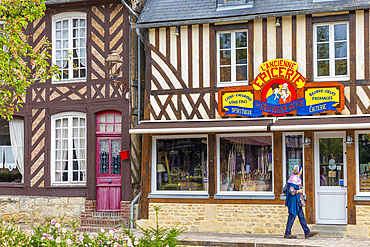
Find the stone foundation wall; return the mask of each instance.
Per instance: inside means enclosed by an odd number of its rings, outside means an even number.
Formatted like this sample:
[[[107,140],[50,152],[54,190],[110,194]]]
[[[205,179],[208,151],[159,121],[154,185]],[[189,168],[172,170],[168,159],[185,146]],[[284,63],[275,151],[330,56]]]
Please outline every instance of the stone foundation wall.
[[[252,234],[260,233],[263,234],[284,234],[288,215],[287,208],[283,205],[255,205],[233,204],[214,204],[160,203],[150,203],[149,208],[149,219],[147,223],[150,227],[155,225],[155,212],[152,206],[161,206],[159,213],[159,226],[164,227],[185,226],[190,231],[213,232],[247,233]],[[299,224],[297,216],[295,224]]]
[[[359,237],[363,237],[365,236],[370,237],[370,206],[364,206],[356,205],[356,225],[349,228],[349,225],[347,228],[347,234],[354,237],[358,236]]]
[[[63,216],[65,220],[81,220],[81,212],[85,211],[85,197],[51,197],[29,196],[0,196],[0,214],[1,220],[9,222],[13,218],[17,224],[23,224],[27,222],[40,223],[44,221],[46,217],[60,220]]]

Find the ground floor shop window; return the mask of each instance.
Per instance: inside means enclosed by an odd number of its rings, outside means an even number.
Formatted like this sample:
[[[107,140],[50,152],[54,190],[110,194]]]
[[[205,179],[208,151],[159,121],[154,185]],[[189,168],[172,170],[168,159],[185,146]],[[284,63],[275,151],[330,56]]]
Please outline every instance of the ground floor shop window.
[[[200,192],[208,190],[208,173],[207,150],[207,137],[186,137],[158,138],[154,137],[153,142],[155,152],[152,181],[154,181],[153,187],[157,191],[173,191]]]
[[[283,135],[283,164],[285,164],[283,167],[283,177],[284,185],[286,182],[292,174],[292,169],[294,165],[299,165],[303,167],[303,160],[304,162],[303,155],[304,150],[303,147],[303,134],[297,133],[288,133]],[[301,176],[302,180],[302,185],[304,176],[303,175]]]
[[[219,135],[218,141],[219,157],[218,167],[219,187],[218,191],[221,192],[231,191],[248,192],[273,192],[273,166],[272,143],[272,135],[229,136],[223,135]]]
[[[357,166],[359,178],[358,192],[370,192],[370,133],[360,133],[357,137],[357,146],[358,158],[357,157],[358,168]]]
[[[17,119],[13,119],[9,121],[3,120],[5,119],[0,119],[0,182],[23,182],[24,164],[24,153],[23,149],[24,143],[24,121]]]

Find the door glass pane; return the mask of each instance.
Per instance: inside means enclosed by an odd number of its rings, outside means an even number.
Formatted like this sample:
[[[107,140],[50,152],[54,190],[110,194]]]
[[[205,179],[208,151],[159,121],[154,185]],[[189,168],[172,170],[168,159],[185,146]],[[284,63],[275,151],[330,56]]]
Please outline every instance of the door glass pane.
[[[119,153],[121,149],[121,140],[119,139],[114,139],[116,140],[112,140],[111,145],[112,145],[111,150],[111,174],[121,174],[121,158]]]
[[[109,140],[99,140],[99,174],[109,174]]]
[[[319,149],[320,175],[319,173],[320,179],[320,186],[340,186],[344,185],[343,172],[344,174],[343,165],[343,138],[319,138]]]
[[[302,135],[286,135],[285,138],[285,146],[286,162],[285,167],[286,165],[286,179],[287,181],[292,174],[292,169],[294,165],[299,165],[303,167],[303,149],[302,142],[303,144],[303,139]],[[301,176],[302,180],[302,184],[303,186],[303,181],[304,175]]]
[[[359,167],[358,165],[359,173],[359,188],[360,192],[370,192],[370,134],[359,134],[358,137]]]

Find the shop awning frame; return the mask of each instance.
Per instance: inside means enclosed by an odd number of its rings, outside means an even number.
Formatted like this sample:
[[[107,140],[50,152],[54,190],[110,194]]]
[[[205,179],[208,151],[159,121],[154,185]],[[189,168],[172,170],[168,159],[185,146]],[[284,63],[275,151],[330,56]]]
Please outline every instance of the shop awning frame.
[[[278,117],[275,122],[271,127],[271,131],[292,131],[315,130],[333,130],[360,129],[370,129],[370,115],[329,115],[324,116],[290,117]]]
[[[276,118],[272,117],[265,117],[267,118],[245,119],[211,119],[199,120],[165,121],[141,121],[140,124],[135,127],[128,132],[131,134],[181,134],[214,133],[220,133],[243,132],[250,132],[267,131],[270,125],[274,122]]]

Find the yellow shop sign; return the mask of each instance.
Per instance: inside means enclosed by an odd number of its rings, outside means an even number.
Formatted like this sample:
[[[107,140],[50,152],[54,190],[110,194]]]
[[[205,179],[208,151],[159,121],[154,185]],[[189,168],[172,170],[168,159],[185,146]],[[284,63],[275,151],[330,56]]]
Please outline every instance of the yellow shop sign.
[[[258,117],[263,115],[282,116],[287,114],[308,115],[317,113],[334,112],[341,112],[344,108],[344,86],[336,82],[318,82],[306,83],[306,79],[297,71],[298,65],[296,62],[285,59],[275,59],[264,63],[259,66],[261,73],[251,82],[251,86],[235,87],[222,88],[218,93],[219,105],[218,109],[221,116],[237,116]]]

